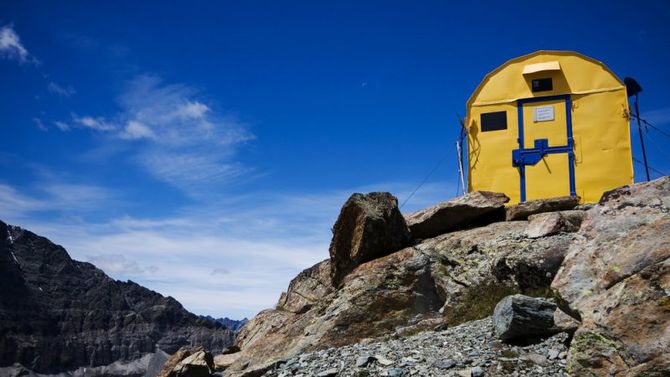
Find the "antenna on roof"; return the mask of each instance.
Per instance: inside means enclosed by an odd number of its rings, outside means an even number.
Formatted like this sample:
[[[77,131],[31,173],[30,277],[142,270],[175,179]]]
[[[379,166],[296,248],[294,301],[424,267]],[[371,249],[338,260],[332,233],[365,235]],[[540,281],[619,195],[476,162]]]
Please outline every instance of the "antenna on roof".
[[[638,82],[634,79],[630,77],[625,77],[624,81],[627,91],[628,97],[634,96],[635,116],[637,120],[638,127],[645,169],[646,177],[647,182],[650,180],[649,169],[646,155],[646,151],[644,142],[642,129],[639,111],[638,98],[638,94],[642,92],[642,88]]]

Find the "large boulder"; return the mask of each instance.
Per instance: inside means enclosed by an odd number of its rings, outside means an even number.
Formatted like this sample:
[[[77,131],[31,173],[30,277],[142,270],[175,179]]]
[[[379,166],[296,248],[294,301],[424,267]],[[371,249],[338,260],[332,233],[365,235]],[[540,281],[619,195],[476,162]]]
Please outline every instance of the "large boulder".
[[[552,284],[560,305],[581,320],[582,324],[575,334],[568,361],[574,375],[654,375],[652,371],[670,370],[667,352],[670,347],[670,248],[670,178],[665,177],[655,181],[620,188],[605,194],[599,205],[589,210],[576,239],[571,245],[564,262]]]
[[[475,226],[480,226],[499,221],[503,221],[505,217],[504,204],[510,200],[505,194],[482,191],[476,191],[465,195],[407,215],[406,219],[413,237],[417,239],[426,239],[455,230]]]
[[[554,334],[558,332],[554,323],[554,315],[557,308],[556,304],[548,299],[531,297],[523,295],[517,294],[508,296],[499,302],[495,308],[493,315],[493,321],[497,337],[504,341],[525,341],[534,338],[546,337]]]
[[[411,235],[403,217],[398,208],[398,199],[389,193],[380,192],[365,194],[354,193],[343,206],[333,229],[333,237],[329,248],[331,263],[331,271],[332,283],[338,287],[342,279],[358,265],[389,254],[411,244]]]
[[[506,218],[508,221],[521,220],[526,220],[529,216],[540,213],[571,210],[578,206],[581,199],[577,196],[565,196],[559,197],[526,201],[506,208]]]

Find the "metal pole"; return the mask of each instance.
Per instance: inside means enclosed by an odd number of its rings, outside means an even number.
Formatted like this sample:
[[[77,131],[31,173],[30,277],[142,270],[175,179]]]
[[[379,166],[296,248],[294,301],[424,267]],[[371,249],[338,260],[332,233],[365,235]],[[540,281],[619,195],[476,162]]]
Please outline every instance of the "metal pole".
[[[644,143],[642,129],[641,125],[639,108],[638,103],[638,96],[639,95],[635,94],[635,106],[636,116],[639,132],[640,141],[642,150],[644,164],[645,168],[646,176],[646,180],[649,181],[650,177],[646,154],[645,144]]]
[[[456,144],[458,157],[458,165],[460,180],[463,190],[463,194],[465,194],[466,190],[465,186],[463,168],[462,157],[461,142],[457,140]]]

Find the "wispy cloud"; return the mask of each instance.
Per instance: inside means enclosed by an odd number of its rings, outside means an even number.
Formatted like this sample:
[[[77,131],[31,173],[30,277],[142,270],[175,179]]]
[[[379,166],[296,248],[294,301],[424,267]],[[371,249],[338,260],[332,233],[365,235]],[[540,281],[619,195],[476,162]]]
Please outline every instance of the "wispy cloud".
[[[32,120],[36,127],[42,131],[48,131],[48,129],[47,127],[40,118],[36,117],[35,116]]]
[[[13,187],[5,184],[0,183],[0,213],[7,218],[20,218],[27,213],[44,208],[45,202],[24,194]]]
[[[50,81],[47,87],[48,91],[53,94],[55,94],[62,97],[69,97],[77,93],[76,92],[76,91],[73,87],[69,86],[62,86],[52,81]]]
[[[92,262],[113,277],[122,280],[131,279],[163,294],[175,297],[193,312],[218,316],[225,315],[237,317],[251,316],[260,310],[274,305],[280,294],[299,271],[327,258],[332,226],[343,203],[352,192],[391,191],[402,201],[415,188],[411,185],[391,182],[323,192],[261,193],[192,205],[179,209],[172,215],[161,217],[136,217],[124,215],[97,222],[82,222],[80,214],[95,204],[92,199],[97,197],[98,206],[110,206],[111,193],[85,187],[71,188],[58,185],[36,197],[24,195],[8,186],[0,186],[0,198],[11,196],[16,207],[13,212],[31,213],[55,205],[70,206],[75,197],[91,198],[60,221],[46,221],[24,216],[16,225],[24,226],[65,246],[73,258]],[[442,183],[427,183],[408,203],[408,212],[449,198],[453,192],[453,186]],[[3,207],[0,200],[0,210],[12,209]]]
[[[647,113],[642,113],[640,117],[647,120],[655,125],[662,125],[670,123],[670,107],[664,107],[666,108],[661,108],[646,112]]]
[[[72,118],[75,124],[91,129],[104,132],[117,130],[117,127],[113,123],[109,122],[102,117],[80,116],[73,114]]]
[[[61,131],[70,131],[73,127],[90,129],[107,134],[113,138],[135,143],[136,151],[132,160],[156,178],[180,189],[189,195],[198,195],[228,182],[232,179],[248,173],[253,170],[234,159],[239,146],[255,138],[247,126],[234,117],[214,110],[203,98],[201,92],[185,84],[170,84],[153,75],[139,75],[128,82],[118,101],[121,110],[110,118],[88,115],[72,115],[71,121],[54,123]]]
[[[36,58],[31,55],[21,42],[20,38],[11,25],[4,25],[0,30],[0,54],[3,58],[16,61],[22,64],[27,63],[38,64],[39,62]]]
[[[71,127],[68,123],[63,122],[59,121],[54,121],[53,124],[60,130],[64,132],[69,131]]]
[[[135,120],[131,120],[126,124],[125,129],[118,135],[123,139],[135,140],[140,139],[155,139],[156,136],[152,129],[145,125]]]
[[[5,184],[0,183],[0,215],[7,219],[20,220],[33,218],[33,215],[47,212],[68,215],[75,213],[79,214],[98,210],[118,203],[119,199],[113,192],[105,188],[96,185],[64,183],[56,181],[44,181],[34,185],[40,188],[31,192]]]

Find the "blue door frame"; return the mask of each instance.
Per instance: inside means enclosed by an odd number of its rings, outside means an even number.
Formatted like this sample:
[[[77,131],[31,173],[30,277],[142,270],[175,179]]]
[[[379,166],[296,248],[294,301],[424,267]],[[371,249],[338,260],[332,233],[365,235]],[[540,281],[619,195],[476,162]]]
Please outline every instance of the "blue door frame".
[[[512,160],[513,166],[518,168],[520,177],[520,202],[526,202],[526,184],[525,167],[535,165],[547,154],[557,154],[564,153],[568,154],[569,174],[569,187],[571,196],[576,196],[574,156],[574,142],[572,129],[571,106],[571,99],[570,95],[558,95],[554,96],[538,97],[521,99],[517,100],[518,122],[518,141],[519,149],[512,150]],[[549,147],[547,139],[538,139],[534,140],[534,148],[524,148],[524,125],[523,108],[524,104],[537,102],[552,101],[555,100],[561,100],[565,101],[566,117],[567,146],[555,146]]]

